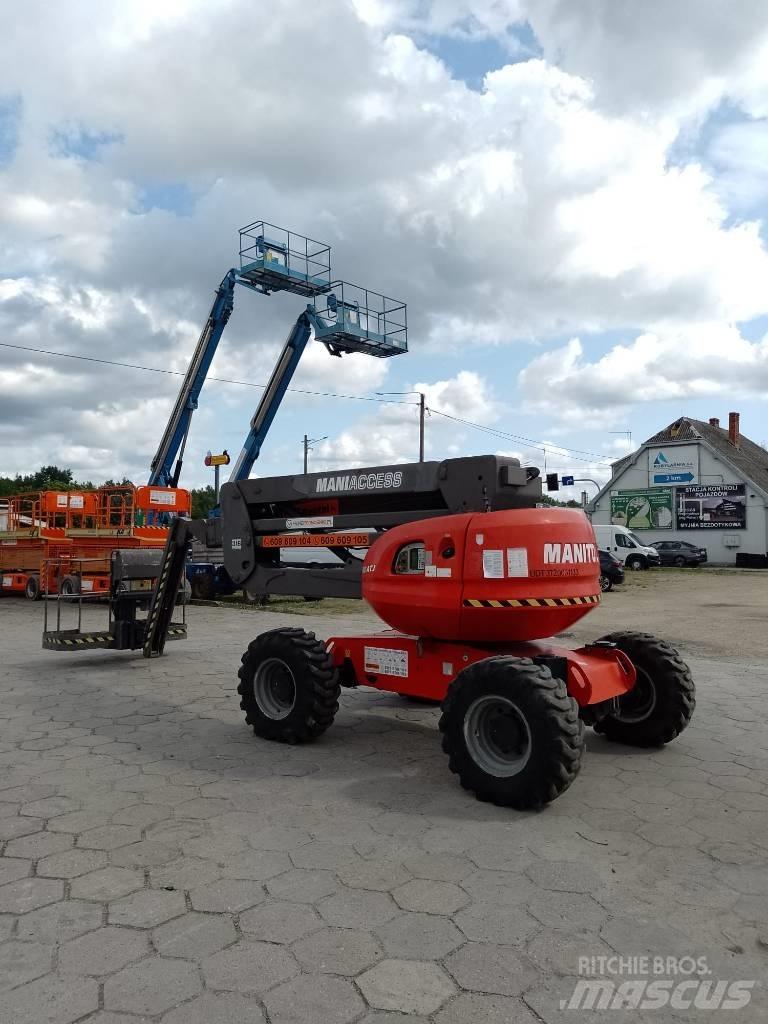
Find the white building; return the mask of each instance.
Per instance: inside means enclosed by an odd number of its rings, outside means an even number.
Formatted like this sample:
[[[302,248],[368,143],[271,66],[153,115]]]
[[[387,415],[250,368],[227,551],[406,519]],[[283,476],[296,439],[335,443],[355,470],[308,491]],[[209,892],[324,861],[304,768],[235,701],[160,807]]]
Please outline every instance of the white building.
[[[730,413],[728,429],[723,429],[715,417],[708,422],[682,417],[646,441],[637,451],[613,464],[613,477],[589,506],[593,524],[625,524],[646,544],[663,540],[681,540],[706,548],[710,563],[734,564],[738,552],[765,555],[768,550],[768,451],[740,434],[740,414]]]

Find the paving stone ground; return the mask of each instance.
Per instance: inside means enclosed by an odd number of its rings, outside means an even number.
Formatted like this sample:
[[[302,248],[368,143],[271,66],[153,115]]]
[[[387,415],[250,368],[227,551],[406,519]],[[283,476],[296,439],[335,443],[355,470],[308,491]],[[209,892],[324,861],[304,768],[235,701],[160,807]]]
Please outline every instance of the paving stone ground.
[[[691,656],[700,698],[693,725],[665,750],[623,750],[590,733],[585,767],[571,789],[545,811],[524,814],[479,803],[457,785],[439,748],[436,710],[370,691],[345,692],[336,724],[317,744],[303,747],[272,745],[254,738],[242,720],[235,689],[239,655],[256,632],[295,623],[324,635],[367,626],[366,617],[283,616],[261,611],[192,607],[189,641],[170,644],[162,660],[105,652],[58,654],[40,651],[41,606],[5,597],[0,602],[0,1024],[263,1024],[420,1024],[612,1021],[766,1021],[768,1008],[762,982],[768,963],[768,731],[765,724],[768,665]],[[711,979],[757,981],[749,1004],[738,1010],[562,1010],[578,979],[580,957],[706,957]]]

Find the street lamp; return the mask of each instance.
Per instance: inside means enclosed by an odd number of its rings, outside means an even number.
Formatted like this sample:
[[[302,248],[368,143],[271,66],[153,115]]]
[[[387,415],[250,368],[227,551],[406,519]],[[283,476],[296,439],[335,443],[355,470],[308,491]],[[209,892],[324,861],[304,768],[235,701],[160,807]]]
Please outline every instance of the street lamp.
[[[420,391],[408,391],[404,392],[375,392],[379,397],[394,396],[418,395],[420,400],[419,403],[419,462],[424,462],[425,432],[424,434],[425,420],[425,393]]]
[[[322,437],[315,439],[311,439],[305,434],[303,438],[303,466],[304,474],[306,475],[308,471],[308,453],[312,445],[313,445],[327,439],[327,436]]]

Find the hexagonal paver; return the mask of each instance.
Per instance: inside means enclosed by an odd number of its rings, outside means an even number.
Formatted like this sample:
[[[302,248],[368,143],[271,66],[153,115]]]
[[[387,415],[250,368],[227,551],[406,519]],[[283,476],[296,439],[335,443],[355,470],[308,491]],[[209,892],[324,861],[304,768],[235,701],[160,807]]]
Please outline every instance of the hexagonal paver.
[[[503,944],[518,946],[536,931],[539,925],[526,910],[520,907],[501,906],[483,902],[475,902],[454,916],[455,923],[468,938],[475,941]]]
[[[357,863],[361,859],[353,846],[328,842],[314,841],[291,852],[291,858],[296,868],[325,869],[335,871],[340,867]]]
[[[281,947],[258,941],[242,941],[235,946],[227,948],[203,961],[202,967],[207,986],[211,988],[248,993],[261,993],[290,978],[299,970],[295,960],[287,950]]]
[[[348,1024],[364,1011],[365,1005],[352,983],[342,978],[328,975],[313,975],[305,974],[267,993],[264,1000],[271,1024]]]
[[[360,930],[325,928],[302,939],[292,947],[292,952],[305,970],[312,972],[338,974],[353,977],[383,957],[383,951],[379,943],[370,932]]]
[[[256,905],[266,899],[263,887],[260,882],[249,880],[223,879],[193,890],[190,894],[191,903],[195,910],[210,912],[238,913]]]
[[[0,944],[0,992],[4,992],[15,987],[40,977],[51,970],[53,958],[53,946],[34,942],[6,941]]]
[[[92,903],[69,900],[50,905],[26,914],[19,919],[17,930],[17,939],[24,941],[38,941],[48,943],[62,943],[101,926],[103,916],[101,907]]]
[[[107,867],[90,873],[73,880],[70,887],[70,892],[73,897],[78,898],[105,901],[115,899],[142,888],[144,884],[144,876],[140,872],[123,868]]]
[[[252,820],[251,824],[243,830],[254,849],[280,851],[291,851],[310,842],[311,838],[307,832],[300,828],[288,826],[270,826],[264,827],[263,822],[259,815],[248,815]],[[231,814],[223,816],[229,819],[235,816]],[[255,822],[256,827],[252,828]],[[235,827],[234,831],[238,831]]]
[[[416,878],[432,879],[436,881],[458,882],[476,870],[475,866],[466,856],[444,853],[431,853],[425,852],[406,857],[403,863],[405,868]]]
[[[464,936],[452,922],[440,916],[417,913],[404,913],[374,930],[390,957],[396,956],[411,959],[442,959],[464,942]]]
[[[357,983],[370,1005],[380,1009],[398,1011],[402,1013],[430,1014],[436,1012],[456,991],[452,980],[440,966],[434,963],[420,961],[388,959],[381,962],[361,975]]]
[[[181,890],[187,890],[206,885],[218,879],[222,873],[220,868],[212,862],[192,857],[179,857],[161,866],[150,868],[150,878],[152,886],[159,888],[171,887]]]
[[[146,840],[121,847],[111,852],[110,859],[113,864],[119,866],[139,868],[159,866],[167,863],[177,858],[181,852],[179,847],[151,840]]]
[[[455,883],[421,879],[414,879],[392,891],[392,896],[403,909],[450,916],[469,902],[469,895]]]
[[[233,923],[228,917],[194,913],[188,913],[158,927],[153,933],[154,944],[160,954],[166,956],[196,959],[208,956],[229,945],[238,938]]]
[[[41,818],[48,818],[73,812],[78,811],[81,805],[78,801],[62,796],[52,796],[44,799],[30,802],[25,804],[22,810],[23,816],[33,816]]]
[[[90,979],[83,979],[73,986],[71,977],[62,977],[51,974],[6,993],[0,1003],[0,1024],[69,1024],[97,1010],[99,1004],[97,983]]]
[[[106,1009],[129,1013],[153,1015],[162,1013],[199,993],[201,986],[196,966],[187,962],[156,957],[147,959],[133,966],[125,968],[104,983],[104,1005]]]
[[[133,826],[117,825],[109,825],[90,829],[86,831],[79,837],[77,845],[82,848],[95,849],[109,851],[141,840],[141,832],[139,828]]]
[[[543,925],[549,928],[565,930],[589,929],[598,930],[607,918],[606,910],[590,896],[574,893],[544,892],[529,901],[527,909],[530,914]]]
[[[324,923],[314,908],[307,905],[284,902],[272,901],[240,914],[239,922],[241,930],[263,940],[276,943],[289,944],[322,927]]]
[[[108,917],[110,924],[118,924],[141,928],[152,928],[170,919],[183,914],[186,910],[184,895],[178,892],[167,892],[163,890],[152,889],[138,891],[110,904]]]
[[[73,878],[98,869],[106,865],[108,856],[103,851],[72,849],[45,857],[38,863],[37,874],[42,877],[63,878]]]
[[[394,860],[373,859],[362,860],[340,867],[337,872],[338,876],[344,884],[352,888],[359,888],[384,892],[392,890],[410,880],[410,874],[403,866],[401,862]]]
[[[25,859],[9,857],[4,856],[0,858],[0,886],[28,877],[31,873],[32,867],[32,861]]]
[[[382,925],[399,914],[399,909],[389,894],[364,890],[344,890],[320,901],[317,908],[328,924],[340,927],[362,928],[369,927],[374,928],[378,925]]]
[[[450,955],[445,962],[446,967],[462,989],[502,995],[518,996],[537,979],[537,971],[527,958],[511,947],[492,944],[470,942]]]
[[[40,831],[9,841],[4,849],[7,857],[25,857],[33,859],[37,859],[66,850],[73,845],[74,837],[65,833],[53,833],[45,831]]]
[[[150,952],[148,937],[140,932],[121,928],[106,926],[63,944],[59,954],[59,970],[63,973],[98,976],[108,974],[118,970],[135,961],[139,960]]]
[[[115,812],[112,816],[113,823],[144,828],[155,823],[168,820],[172,815],[172,808],[160,805],[140,804],[133,804]]]
[[[300,868],[296,868],[270,879],[265,883],[269,894],[280,900],[288,900],[294,903],[315,903],[325,896],[329,896],[338,889],[339,885],[331,871],[311,871]]]
[[[201,996],[171,1011],[162,1017],[162,1024],[263,1024],[264,1020],[263,1012],[256,1001],[236,993],[216,993],[204,992]]]
[[[464,1024],[469,1021],[481,1021],[485,1024],[535,1024],[542,1019],[532,1013],[530,1009],[519,1000],[495,995],[482,995],[462,992],[456,999],[442,1009],[434,1018],[436,1024]]]
[[[533,883],[543,889],[577,893],[588,893],[594,891],[599,883],[599,876],[593,868],[585,864],[561,861],[540,861],[526,868],[526,873]]]
[[[64,892],[64,884],[61,880],[30,878],[25,878],[0,887],[0,912],[23,914],[45,905],[54,903],[63,898]]]
[[[221,873],[226,877],[258,880],[265,881],[291,869],[292,863],[287,853],[283,851],[261,850],[250,850],[225,858],[218,862],[221,868]]]

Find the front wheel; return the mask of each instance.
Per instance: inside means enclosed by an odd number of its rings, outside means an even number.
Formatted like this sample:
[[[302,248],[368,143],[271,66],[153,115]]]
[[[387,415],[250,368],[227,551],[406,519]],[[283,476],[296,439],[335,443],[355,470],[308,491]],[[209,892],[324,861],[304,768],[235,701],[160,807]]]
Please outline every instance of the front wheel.
[[[340,689],[337,673],[323,643],[315,639],[315,634],[298,628],[282,628],[263,633],[252,642],[243,656],[239,676],[238,692],[242,698],[240,706],[245,712],[246,721],[258,736],[271,740],[290,743],[307,742],[321,735],[332,723],[337,712]]]
[[[607,575],[601,573],[599,580],[601,592],[607,592],[611,591],[613,587],[613,583]]]
[[[518,809],[536,808],[550,802],[566,790],[578,773],[584,749],[584,727],[579,718],[577,703],[568,695],[564,681],[553,677],[549,669],[524,658],[497,656],[479,661],[462,671],[451,684],[443,704],[439,727],[443,735],[442,745],[449,758],[449,767],[464,788],[473,791],[478,799]]]
[[[623,631],[610,634],[600,639],[614,644],[631,659],[637,672],[637,679],[633,688],[619,699],[617,712],[598,721],[594,729],[614,742],[641,747],[661,746],[675,738],[688,726],[695,707],[695,689],[689,668],[674,647],[650,634]]]
[[[639,571],[647,568],[647,561],[641,556],[631,556],[626,560],[625,564],[628,569],[635,571]]]

